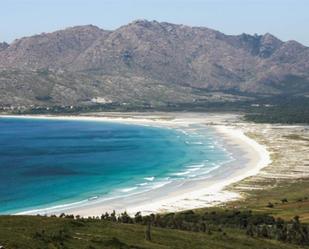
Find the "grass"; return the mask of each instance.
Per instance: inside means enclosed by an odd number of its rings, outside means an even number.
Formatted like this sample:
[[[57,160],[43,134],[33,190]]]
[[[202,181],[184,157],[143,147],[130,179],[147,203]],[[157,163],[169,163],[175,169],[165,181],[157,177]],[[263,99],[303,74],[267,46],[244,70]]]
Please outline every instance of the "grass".
[[[309,138],[306,138],[297,134],[291,134],[284,136],[284,137],[288,139],[298,140],[305,141],[309,142]]]
[[[0,244],[10,249],[15,249],[20,248],[25,249],[40,248],[44,249],[65,248],[84,249],[107,248],[111,249],[116,248],[157,249],[165,249],[169,248],[182,249],[192,248],[197,249],[201,248],[206,249],[253,249],[255,248],[282,249],[303,248],[289,244],[284,244],[280,242],[272,240],[252,238],[244,234],[244,232],[236,229],[229,229],[225,230],[226,236],[221,232],[214,232],[210,235],[198,232],[188,232],[169,229],[153,228],[151,242],[145,240],[144,235],[145,227],[141,225],[112,223],[107,221],[95,220],[82,222],[66,218],[62,218],[27,216],[0,216]]]
[[[250,194],[246,198],[232,202],[228,203],[224,208],[236,208],[241,210],[245,209],[249,209],[256,212],[268,213],[275,217],[279,217],[286,220],[291,220],[294,216],[298,215],[301,221],[305,223],[309,223],[309,179],[298,179],[297,181],[289,182],[285,181],[278,184],[275,180],[265,183],[266,185],[272,184],[277,186],[271,189],[257,190],[250,190]],[[268,203],[273,203],[273,208],[267,207]],[[287,202],[283,201],[285,198]]]
[[[223,208],[236,208],[242,210],[250,209],[255,212],[266,213],[275,217],[279,217],[286,220],[291,220],[294,216],[299,216],[302,222],[309,224],[309,178],[299,179],[282,179],[280,180],[272,178],[265,178],[261,186],[261,182],[257,182],[257,186],[265,187],[262,189],[256,189],[245,191],[245,198],[232,202],[226,204]],[[291,133],[282,137],[291,140],[291,142],[295,141],[308,142],[309,138],[307,136]],[[281,159],[282,155],[274,152],[271,156],[272,161],[275,162]],[[254,133],[247,133],[248,136],[258,141],[259,140]],[[254,186],[256,182],[250,182],[250,185]],[[309,164],[304,164],[304,166],[309,166]],[[283,159],[281,163],[285,163]],[[269,189],[268,186],[272,186]],[[288,201],[283,201],[285,199]]]

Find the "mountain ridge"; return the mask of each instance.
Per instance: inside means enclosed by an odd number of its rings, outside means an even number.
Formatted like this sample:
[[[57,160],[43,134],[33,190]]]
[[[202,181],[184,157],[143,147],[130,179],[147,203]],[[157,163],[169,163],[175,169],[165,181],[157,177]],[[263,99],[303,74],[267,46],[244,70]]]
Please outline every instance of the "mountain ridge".
[[[212,92],[224,92],[229,91],[260,95],[295,94],[309,94],[309,48],[295,41],[284,42],[269,33],[262,35],[227,35],[215,30],[204,27],[193,27],[180,24],[142,20],[136,20],[113,31],[101,29],[93,25],[77,26],[49,33],[45,33],[16,40],[10,44],[0,42],[0,86],[2,90],[0,104],[26,103],[46,105],[79,105],[95,98],[108,99],[108,102],[132,102],[166,104],[171,100],[164,94],[160,98],[159,93],[160,86],[170,93],[174,91],[173,96],[179,96],[179,100],[194,101],[201,99],[208,99]],[[153,100],[147,91],[147,87],[155,89],[158,95]],[[131,100],[128,97],[133,86],[138,97]],[[67,89],[65,96],[59,98],[63,93],[63,88]],[[202,93],[194,94],[200,89],[204,89]],[[25,96],[21,96],[21,91],[26,91]],[[15,88],[21,89],[18,93]],[[185,90],[187,97],[183,96]]]

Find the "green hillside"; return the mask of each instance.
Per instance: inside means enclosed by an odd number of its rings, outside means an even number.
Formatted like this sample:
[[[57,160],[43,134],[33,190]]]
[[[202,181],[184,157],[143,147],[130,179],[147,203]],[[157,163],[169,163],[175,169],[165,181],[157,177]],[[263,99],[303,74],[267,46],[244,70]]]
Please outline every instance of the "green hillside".
[[[76,249],[113,248],[134,248],[138,249],[145,248],[160,248],[164,249],[171,248],[180,249],[191,248],[197,249],[201,248],[206,249],[225,249],[229,248],[234,249],[252,249],[256,248],[260,249],[265,248],[270,249],[309,248],[307,247],[301,247],[291,244],[282,243],[274,240],[248,237],[243,230],[234,229],[214,230],[210,233],[181,231],[176,229],[156,228],[152,228],[152,241],[145,241],[145,226],[137,224],[127,224],[115,223],[104,220],[74,220],[70,218],[40,217],[14,216],[2,216],[0,219],[0,242],[3,247],[12,249],[18,248],[22,249],[35,248],[46,248],[50,249],[55,248],[72,248]]]

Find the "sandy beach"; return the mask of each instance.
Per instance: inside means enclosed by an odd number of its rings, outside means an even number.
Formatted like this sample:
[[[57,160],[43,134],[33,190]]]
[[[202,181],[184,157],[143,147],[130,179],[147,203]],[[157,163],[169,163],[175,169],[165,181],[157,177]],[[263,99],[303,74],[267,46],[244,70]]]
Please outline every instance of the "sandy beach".
[[[122,113],[106,113],[102,114],[94,113],[86,116],[22,116],[26,118],[82,120],[86,120],[110,122],[119,122],[128,124],[147,125],[166,128],[178,129],[187,132],[191,132],[198,128],[206,128],[213,129],[224,142],[224,147],[233,155],[234,160],[212,171],[204,179],[195,179],[174,181],[163,186],[146,192],[135,194],[130,196],[106,200],[100,199],[64,206],[66,205],[44,209],[28,211],[22,214],[58,214],[64,212],[84,216],[98,216],[105,212],[110,212],[115,209],[117,213],[125,211],[132,215],[139,211],[144,214],[177,211],[219,205],[228,201],[235,200],[242,197],[239,192],[235,191],[227,190],[227,187],[248,177],[257,175],[262,169],[271,163],[270,155],[267,149],[262,145],[245,135],[244,129],[240,126],[234,125],[239,121],[239,116],[234,114],[211,114],[189,113],[149,113],[145,114],[137,113],[136,114],[130,113],[126,114]]]

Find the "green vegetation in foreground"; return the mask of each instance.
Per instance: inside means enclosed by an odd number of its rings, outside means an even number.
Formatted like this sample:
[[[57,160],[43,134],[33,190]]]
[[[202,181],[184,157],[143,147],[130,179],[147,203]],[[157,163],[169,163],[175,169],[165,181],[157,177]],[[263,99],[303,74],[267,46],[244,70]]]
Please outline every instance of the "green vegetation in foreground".
[[[77,248],[93,249],[98,248],[164,248],[225,249],[243,249],[265,248],[270,249],[309,248],[309,246],[299,245],[299,242],[308,243],[298,233],[288,232],[290,239],[281,237],[285,242],[278,240],[283,234],[277,231],[276,227],[281,224],[284,232],[285,227],[290,230],[299,230],[303,225],[291,220],[297,215],[302,223],[309,224],[309,179],[304,179],[289,183],[277,183],[273,181],[265,184],[273,184],[278,186],[272,189],[251,191],[249,196],[245,199],[230,203],[225,207],[217,207],[162,215],[158,217],[152,217],[151,241],[146,240],[145,233],[149,218],[137,215],[134,219],[130,219],[124,213],[119,221],[111,215],[104,215],[98,219],[72,219],[71,215],[66,218],[30,216],[0,216],[0,244],[10,249],[45,248]],[[306,236],[306,230],[302,230],[302,234]],[[294,234],[292,239],[291,234]]]
[[[290,182],[286,181],[282,182],[278,182],[274,179],[270,179],[269,182],[265,182],[265,186],[277,186],[269,189],[259,190],[250,190],[249,195],[244,199],[229,203],[226,206],[226,208],[231,208],[236,207],[242,210],[249,209],[255,212],[264,213],[269,213],[275,217],[279,217],[286,220],[292,219],[295,215],[299,216],[302,222],[309,223],[309,179],[298,179]]]
[[[164,249],[171,248],[183,249],[192,248],[197,249],[201,248],[206,249],[252,249],[257,248],[278,249],[307,248],[281,242],[264,238],[249,237],[243,230],[235,228],[217,229],[213,228],[210,232],[192,232],[173,229],[152,227],[151,232],[152,241],[145,240],[145,232],[146,226],[138,224],[126,224],[98,219],[75,220],[71,218],[65,218],[29,216],[0,216],[0,244],[6,248],[13,249],[22,248],[20,249],[37,248],[44,249],[65,248],[84,249],[107,248],[111,249],[116,248],[123,249],[160,248]]]

